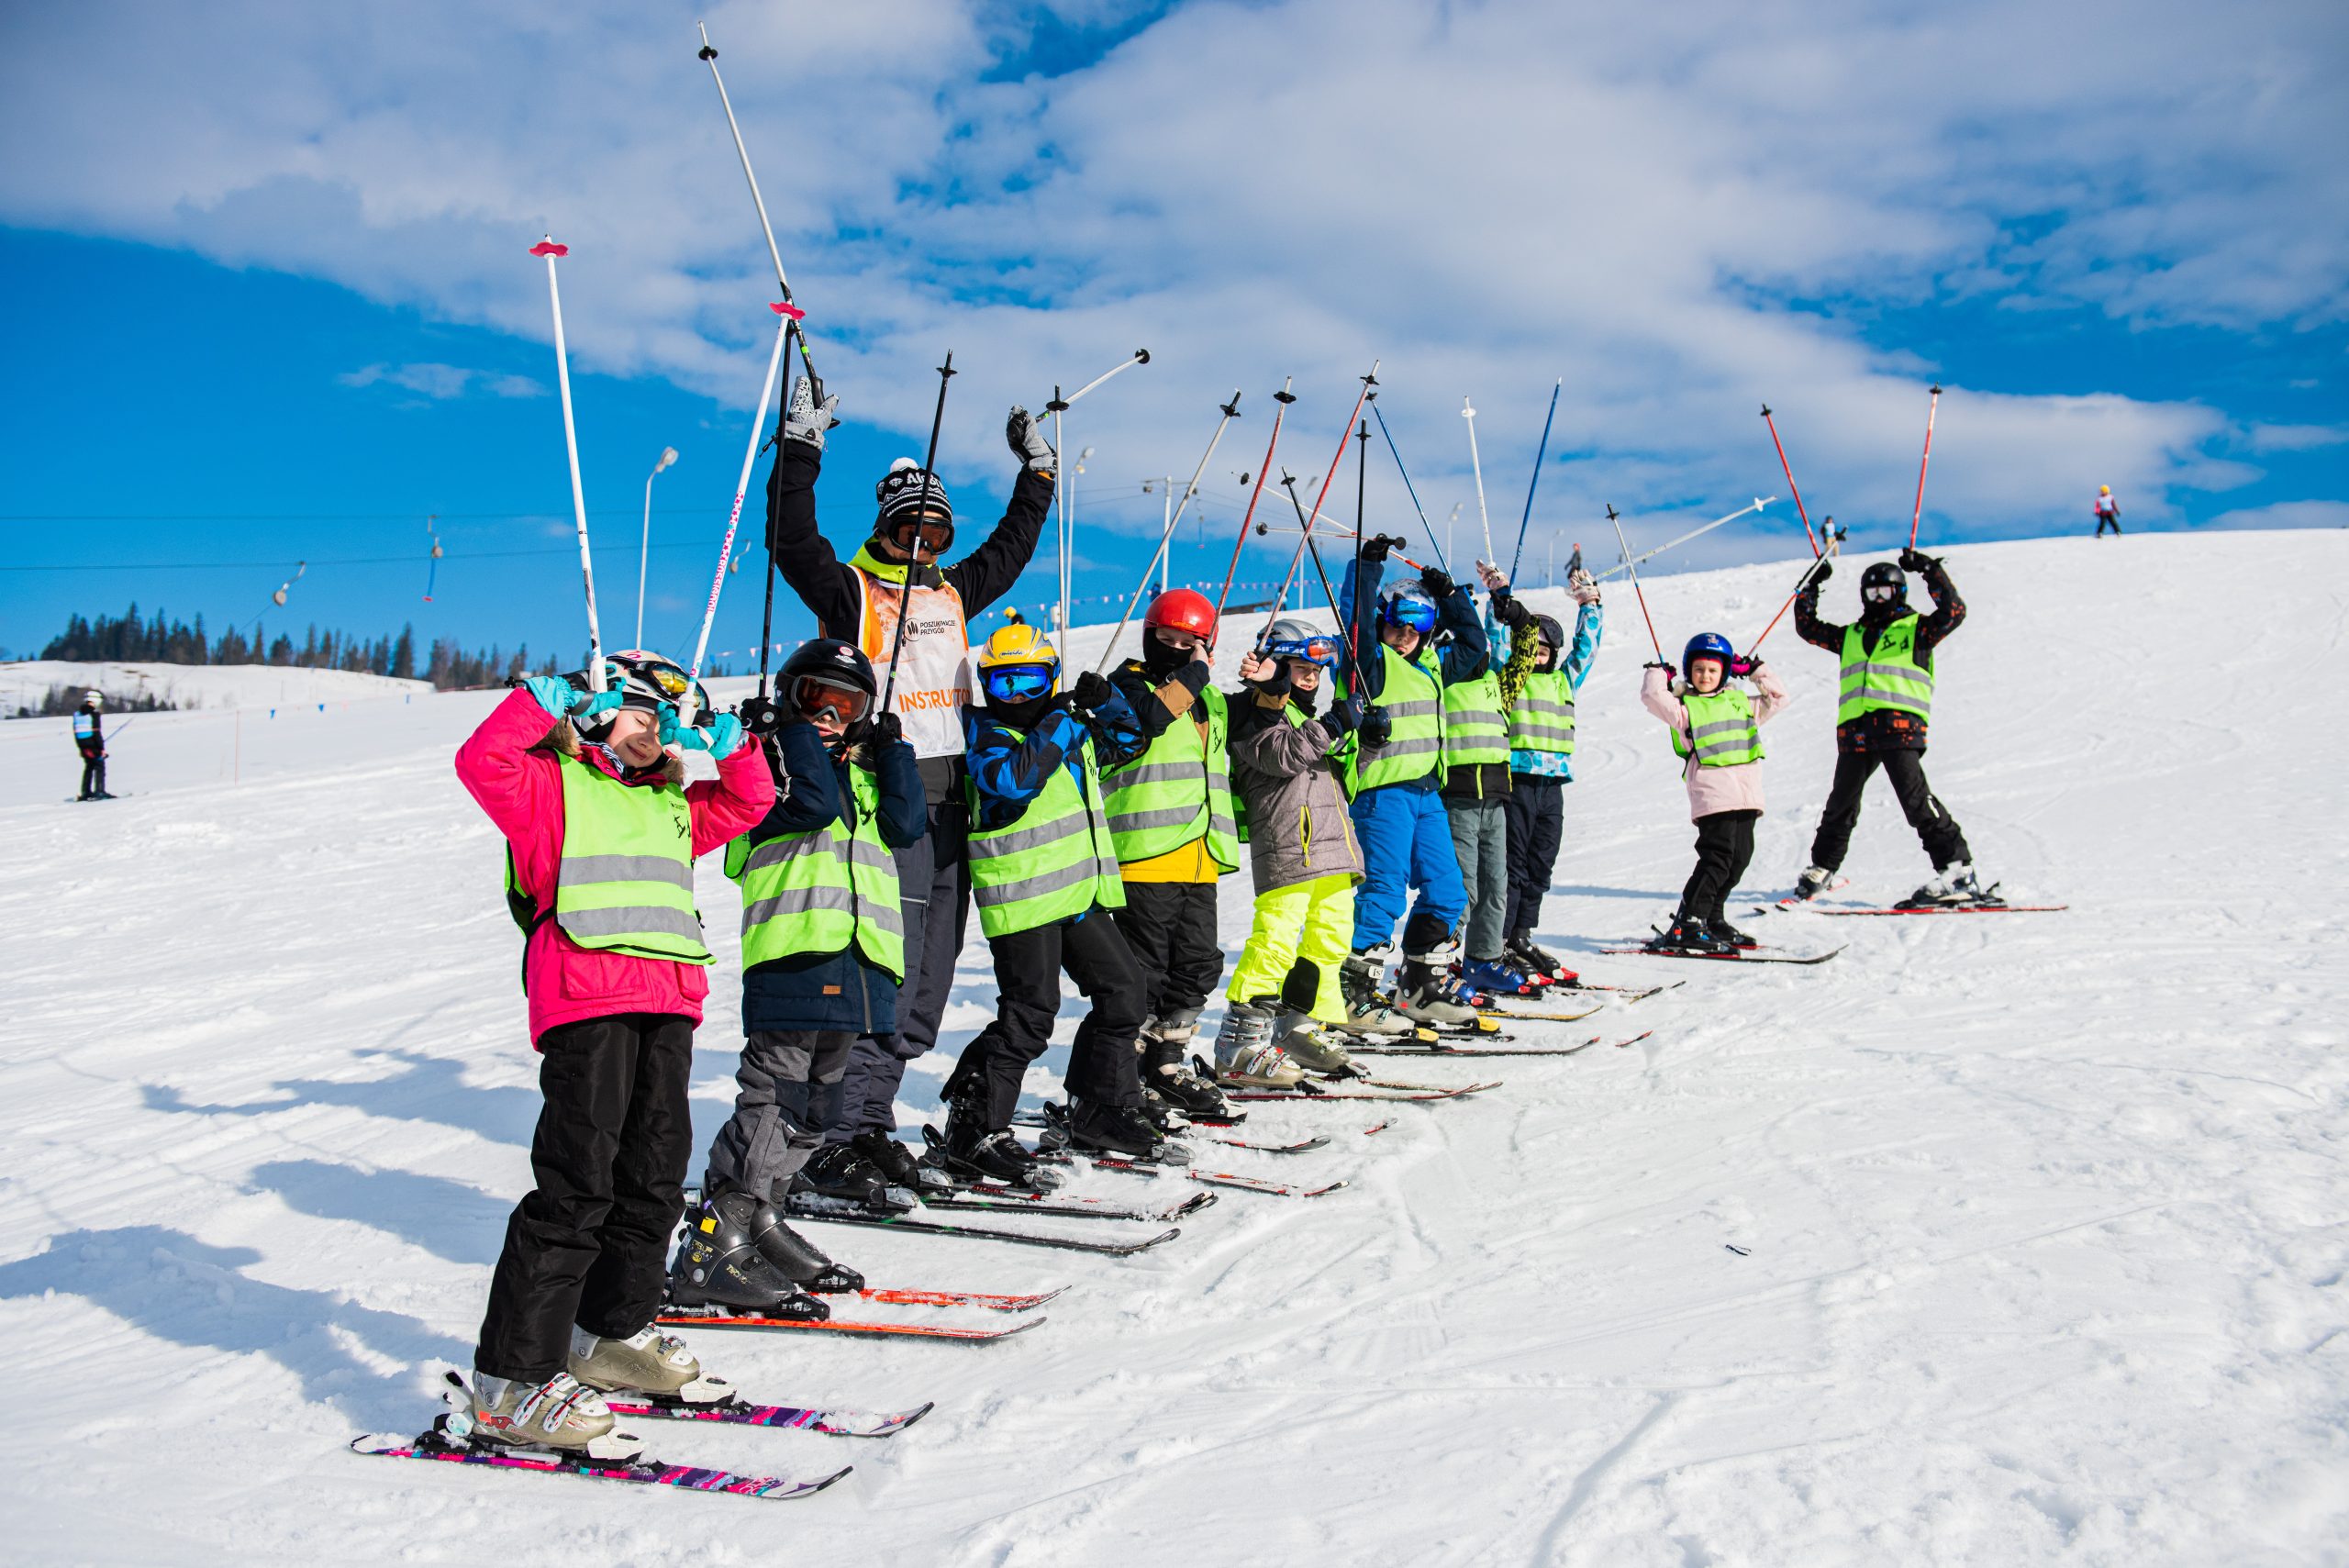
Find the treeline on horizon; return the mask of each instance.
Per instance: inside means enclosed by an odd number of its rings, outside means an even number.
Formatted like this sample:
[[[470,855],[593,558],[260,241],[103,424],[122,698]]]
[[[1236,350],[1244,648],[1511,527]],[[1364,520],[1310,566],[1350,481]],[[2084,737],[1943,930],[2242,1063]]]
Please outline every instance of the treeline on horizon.
[[[123,616],[71,617],[64,631],[42,647],[39,659],[89,662],[136,662],[194,665],[265,665],[350,671],[404,679],[423,679],[441,690],[497,685],[526,673],[557,673],[556,658],[547,655],[533,672],[526,644],[507,653],[498,646],[468,653],[452,639],[438,639],[422,651],[423,666],[411,623],[396,634],[370,639],[309,626],[300,645],[284,631],[270,639],[258,622],[251,639],[236,626],[209,639],[200,613],[190,622],[167,619],[162,610],[143,620],[134,602]]]

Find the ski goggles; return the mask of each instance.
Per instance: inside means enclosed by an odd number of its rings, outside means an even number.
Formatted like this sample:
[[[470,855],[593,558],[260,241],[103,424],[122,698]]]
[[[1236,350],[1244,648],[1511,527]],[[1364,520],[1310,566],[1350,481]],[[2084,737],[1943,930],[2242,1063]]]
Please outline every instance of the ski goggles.
[[[1870,603],[1887,603],[1895,601],[1903,596],[1904,590],[1901,586],[1893,584],[1877,584],[1864,587],[1862,591],[1863,598]]]
[[[898,549],[910,555],[915,554],[915,540],[918,538],[921,556],[933,560],[952,544],[955,528],[951,520],[926,516],[896,517],[887,525],[889,537]]]
[[[1341,645],[1335,637],[1316,637],[1303,639],[1280,641],[1270,644],[1266,650],[1267,656],[1278,660],[1296,659],[1306,660],[1329,669],[1336,669]]]
[[[1051,695],[1054,683],[1054,673],[1050,667],[1035,665],[992,667],[981,672],[981,684],[988,699],[995,702],[1016,703],[1030,701]]]
[[[791,704],[803,718],[813,720],[828,715],[844,728],[863,718],[871,708],[872,699],[862,688],[832,683],[812,675],[802,675],[795,682],[789,695]]]

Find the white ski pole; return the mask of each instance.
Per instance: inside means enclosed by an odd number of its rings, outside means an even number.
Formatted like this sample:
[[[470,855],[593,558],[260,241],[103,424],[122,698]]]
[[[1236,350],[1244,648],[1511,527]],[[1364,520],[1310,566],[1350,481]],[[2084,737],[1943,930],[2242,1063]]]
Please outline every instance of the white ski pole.
[[[1727,515],[1643,553],[1618,566],[1597,574],[1593,581],[1603,581],[1740,517],[1761,510],[1778,499],[1775,496],[1767,499],[1757,498],[1749,506]]]
[[[1133,354],[1064,397],[1057,387],[1046,408],[1054,415],[1054,451],[1061,471],[1056,477],[1059,557],[1059,636],[1064,640],[1069,629],[1072,579],[1070,561],[1072,525],[1071,475],[1065,445],[1063,417],[1065,411],[1081,398],[1123,371],[1150,361],[1151,354],[1146,348],[1135,350]]]
[[[579,464],[572,392],[567,369],[567,353],[555,264],[556,258],[567,255],[567,247],[552,241],[549,234],[529,253],[545,258],[549,282],[561,400],[591,645],[587,675],[591,690],[600,693],[607,689],[587,525]]]
[[[1467,421],[1475,488],[1484,536],[1484,559],[1491,562],[1494,555],[1474,420],[1476,413],[1468,398],[1464,396],[1463,418]]]
[[[769,306],[778,315],[777,333],[750,434],[712,585],[689,671],[689,678],[697,684],[729,565],[744,499],[762,440],[766,413],[771,404],[787,337],[800,313],[788,304]],[[696,713],[693,689],[691,685],[677,704],[680,726],[691,727]]]
[[[1108,668],[1122,633],[1148,588],[1152,568],[1159,568],[1170,551],[1172,536],[1198,489],[1198,480],[1214,453],[1228,424],[1237,417],[1241,390],[1236,388],[1232,399],[1220,406],[1222,414],[1206,450],[1186,487],[1179,505],[1174,506],[1164,525],[1158,548],[1119,622],[1096,668],[1097,673]]]

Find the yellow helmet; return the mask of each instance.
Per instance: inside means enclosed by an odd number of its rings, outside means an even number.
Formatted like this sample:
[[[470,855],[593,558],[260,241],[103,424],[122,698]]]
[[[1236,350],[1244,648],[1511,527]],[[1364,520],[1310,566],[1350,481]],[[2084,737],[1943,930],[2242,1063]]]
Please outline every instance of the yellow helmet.
[[[992,702],[1023,702],[1049,696],[1056,691],[1060,662],[1054,645],[1038,628],[1025,623],[1002,627],[990,635],[976,660],[980,684],[984,695]]]
[[[2099,486],[2100,493],[2107,494],[2110,493],[2109,484]]]

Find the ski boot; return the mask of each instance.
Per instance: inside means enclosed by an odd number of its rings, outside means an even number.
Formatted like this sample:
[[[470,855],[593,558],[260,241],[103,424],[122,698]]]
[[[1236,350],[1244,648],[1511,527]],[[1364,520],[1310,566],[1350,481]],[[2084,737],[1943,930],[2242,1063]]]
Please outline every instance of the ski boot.
[[[1644,945],[1649,951],[1702,954],[1730,953],[1735,951],[1727,941],[1716,936],[1706,922],[1692,917],[1675,915],[1672,922]]]
[[[1368,1038],[1408,1038],[1416,1032],[1416,1025],[1395,1008],[1378,988],[1384,948],[1375,948],[1364,953],[1351,955],[1342,964],[1340,975],[1341,991],[1347,1009],[1346,1029],[1351,1033]]]
[[[1214,1076],[1219,1083],[1250,1087],[1289,1089],[1301,1082],[1305,1074],[1273,1040],[1275,1018],[1266,1007],[1235,1002],[1229,1004],[1215,1046]]]
[[[1305,1072],[1336,1079],[1367,1076],[1367,1070],[1353,1061],[1346,1050],[1343,1039],[1337,1029],[1322,1025],[1308,1012],[1286,1007],[1279,1015],[1272,1047],[1288,1058],[1291,1062]]]
[[[616,1418],[600,1394],[584,1386],[566,1370],[537,1385],[505,1379],[476,1371],[467,1390],[468,1435],[487,1444],[574,1452],[595,1452],[596,1443],[612,1432]]]
[[[1396,1007],[1407,1018],[1431,1028],[1474,1025],[1479,1015],[1475,1006],[1453,997],[1448,991],[1449,975],[1434,962],[1431,954],[1406,954],[1397,974]]]
[[[792,1192],[850,1203],[877,1213],[900,1211],[907,1206],[890,1199],[888,1178],[850,1142],[828,1142],[818,1149],[794,1178]]]
[[[1553,954],[1535,944],[1529,931],[1515,934],[1505,942],[1505,951],[1531,976],[1538,977],[1553,986],[1572,987],[1578,984],[1579,975]]]
[[[747,1191],[724,1191],[707,1197],[685,1216],[685,1228],[669,1273],[668,1299],[675,1307],[695,1312],[716,1308],[750,1315],[821,1321],[829,1318],[829,1307],[803,1291],[764,1243],[761,1229],[781,1226],[772,1208]],[[825,1270],[832,1266],[815,1252]]]
[[[679,1339],[651,1324],[627,1338],[602,1338],[574,1325],[566,1370],[581,1384],[600,1393],[623,1392],[648,1394],[658,1399],[688,1404],[712,1404],[733,1393],[729,1384],[705,1375],[697,1360]]]
[[[1905,909],[1942,906],[1954,906],[1997,902],[1996,897],[1982,887],[1971,864],[1960,862],[1940,870],[1933,878],[1895,906]]]
[[[879,1129],[868,1129],[854,1135],[848,1143],[875,1169],[881,1173],[888,1188],[921,1195],[926,1186],[932,1191],[944,1191],[952,1186],[951,1181],[935,1170],[923,1164],[917,1154],[887,1131]]]
[[[1531,974],[1497,957],[1490,960],[1470,960],[1454,972],[1462,986],[1493,996],[1537,997],[1543,992],[1543,984]]]
[[[1073,1096],[1068,1108],[1067,1124],[1071,1148],[1155,1162],[1176,1157],[1169,1152],[1176,1149],[1137,1106],[1115,1106]]]
[[[1058,1184],[1044,1175],[1034,1154],[1008,1130],[985,1128],[980,1116],[962,1101],[950,1101],[945,1130],[938,1144],[947,1169],[963,1181],[981,1180],[994,1182],[1029,1191],[1047,1191]]]
[[[759,1251],[798,1288],[812,1295],[851,1294],[862,1289],[866,1282],[859,1273],[836,1263],[809,1240],[788,1226],[775,1207],[763,1202],[751,1215],[746,1226]]]
[[[1810,901],[1828,889],[1834,880],[1836,874],[1833,869],[1814,865],[1802,872],[1798,877],[1791,896],[1798,901]]]
[[[1756,939],[1732,926],[1723,917],[1716,916],[1708,919],[1706,925],[1711,934],[1733,949],[1751,950],[1761,946]]]
[[[1193,1118],[1219,1119],[1230,1116],[1230,1106],[1212,1083],[1191,1073],[1187,1064],[1189,1048],[1196,1037],[1199,1008],[1186,1008],[1146,1019],[1136,1044],[1142,1057],[1141,1075],[1146,1101],[1152,1099]]]

